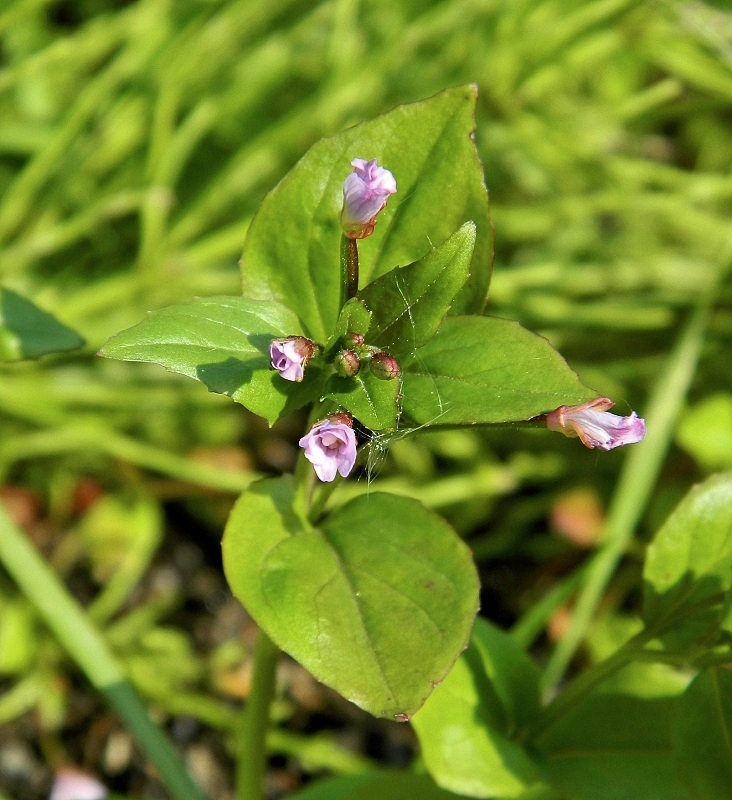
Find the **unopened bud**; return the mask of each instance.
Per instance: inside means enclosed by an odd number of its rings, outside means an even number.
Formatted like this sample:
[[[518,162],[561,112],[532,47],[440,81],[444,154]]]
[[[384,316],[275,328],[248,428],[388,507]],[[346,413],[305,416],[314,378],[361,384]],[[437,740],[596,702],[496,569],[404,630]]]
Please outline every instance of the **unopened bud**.
[[[343,377],[354,377],[360,371],[361,365],[360,361],[356,353],[349,349],[346,349],[339,352],[336,356],[334,362],[334,366],[337,374]]]
[[[344,346],[348,349],[354,349],[358,348],[363,347],[365,340],[363,335],[358,333],[350,332],[343,338]]]
[[[391,380],[395,378],[399,375],[400,370],[398,362],[391,356],[384,352],[379,351],[373,354],[370,361],[370,366],[372,374],[377,378],[383,380]]]

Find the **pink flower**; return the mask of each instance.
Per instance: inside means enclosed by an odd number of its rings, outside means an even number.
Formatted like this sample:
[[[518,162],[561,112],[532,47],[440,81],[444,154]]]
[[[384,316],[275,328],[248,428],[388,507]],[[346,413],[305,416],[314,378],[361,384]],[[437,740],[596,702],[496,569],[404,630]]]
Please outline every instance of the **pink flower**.
[[[310,432],[300,439],[299,444],[305,451],[304,455],[312,464],[319,479],[324,482],[333,481],[339,472],[344,478],[350,473],[354,465],[357,453],[356,438],[352,428],[352,419],[346,414],[339,414],[318,423],[311,428]]]
[[[397,191],[396,182],[390,171],[377,165],[376,158],[369,161],[356,158],[351,163],[355,170],[346,178],[343,187],[343,205],[340,222],[346,236],[352,239],[360,239],[370,235],[373,231],[378,213],[385,207],[389,196]]]
[[[623,417],[607,412],[614,404],[610,399],[602,397],[578,406],[563,406],[545,416],[548,429],[558,431],[569,437],[579,437],[584,445],[590,449],[595,448],[607,451],[616,447],[641,441],[644,437],[646,432],[645,422],[634,413],[627,417]]]
[[[305,337],[292,337],[273,340],[270,345],[269,352],[271,363],[271,367],[279,372],[281,377],[288,381],[301,382],[304,377],[304,370],[314,352],[314,343]]]
[[[107,796],[109,792],[107,788],[93,777],[72,767],[61,767],[57,772],[54,780],[49,800],[101,800]]]

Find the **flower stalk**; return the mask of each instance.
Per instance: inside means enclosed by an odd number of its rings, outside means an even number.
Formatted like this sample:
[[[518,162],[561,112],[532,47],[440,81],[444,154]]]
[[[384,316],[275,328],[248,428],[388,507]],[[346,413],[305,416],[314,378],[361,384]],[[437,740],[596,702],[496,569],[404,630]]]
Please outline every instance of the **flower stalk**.
[[[341,239],[341,275],[342,279],[341,288],[341,308],[350,299],[357,295],[359,282],[359,257],[358,253],[357,240],[348,237],[344,234]]]

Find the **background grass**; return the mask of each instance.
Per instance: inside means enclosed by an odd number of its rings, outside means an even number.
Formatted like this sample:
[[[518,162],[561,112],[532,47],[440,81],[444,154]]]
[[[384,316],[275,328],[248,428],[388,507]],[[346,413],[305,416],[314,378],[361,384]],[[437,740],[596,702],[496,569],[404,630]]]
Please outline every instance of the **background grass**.
[[[91,608],[137,684],[166,720],[184,714],[224,732],[230,724],[230,700],[245,695],[246,648],[231,638],[247,620],[235,616],[226,634],[197,637],[183,611],[197,602],[213,621],[226,602],[208,609],[179,583],[153,591],[150,576],[171,560],[180,576],[180,540],[215,572],[218,536],[230,504],[252,474],[291,468],[300,420],[270,430],[226,399],[148,365],[105,362],[93,356],[109,335],[140,320],[146,311],[202,295],[239,292],[238,260],[247,226],[263,196],[316,139],[388,109],[470,80],[480,86],[476,142],[485,166],[496,233],[496,262],[488,312],[519,320],[551,339],[588,383],[641,415],[690,310],[732,258],[732,14],[725,3],[690,0],[499,0],[373,1],[215,0],[7,0],[0,8],[0,279],[82,332],[89,344],[79,354],[0,368],[0,479],[6,504],[26,526],[61,575]],[[554,586],[569,599],[576,571],[595,545],[624,453],[597,455],[555,434],[509,429],[482,433],[450,432],[400,442],[373,463],[383,487],[415,495],[444,514],[470,541],[483,572],[484,614],[510,626]],[[641,545],[689,486],[710,470],[732,466],[732,286],[722,284],[676,438],[639,531],[604,600],[605,628],[596,628],[596,652],[637,603]],[[0,573],[0,723],[16,723],[39,711],[28,732],[50,764],[61,757],[60,733],[72,726],[68,666],[12,583]],[[297,713],[286,695],[273,749],[298,755],[307,768],[359,769],[364,763],[328,740],[320,750],[295,735]],[[561,609],[530,632],[540,658],[562,629],[567,613]],[[27,786],[24,797],[44,796],[42,787]]]

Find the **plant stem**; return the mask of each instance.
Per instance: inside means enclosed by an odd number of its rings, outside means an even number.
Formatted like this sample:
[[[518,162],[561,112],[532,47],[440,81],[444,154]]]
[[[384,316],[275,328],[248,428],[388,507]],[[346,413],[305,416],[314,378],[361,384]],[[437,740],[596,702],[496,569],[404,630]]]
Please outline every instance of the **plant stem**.
[[[356,296],[358,291],[359,277],[359,263],[357,241],[348,237],[343,235],[341,239],[341,308],[350,299]]]
[[[58,577],[0,506],[0,560],[20,588],[32,603],[60,643],[93,685],[115,709],[138,742],[143,751],[157,769],[163,782],[176,800],[202,800],[203,796],[187,774],[184,763],[162,731],[152,722],[143,703],[127,679],[104,639],[89,621],[83,610],[65,588]]]
[[[276,667],[280,651],[264,632],[260,629],[255,647],[253,676],[240,737],[236,781],[236,800],[264,800],[263,786],[266,764],[266,739],[269,725],[270,707],[274,695],[276,680]]]
[[[667,369],[655,388],[647,415],[649,431],[644,442],[633,447],[624,463],[607,518],[605,543],[592,559],[587,574],[587,580],[578,598],[569,628],[553,653],[542,676],[542,684],[545,694],[553,691],[585,635],[609,582],[629,544],[656,482],[673,435],[676,419],[694,374],[702,346],[712,303],[716,295],[718,282],[714,282],[701,296],[670,357]]]

